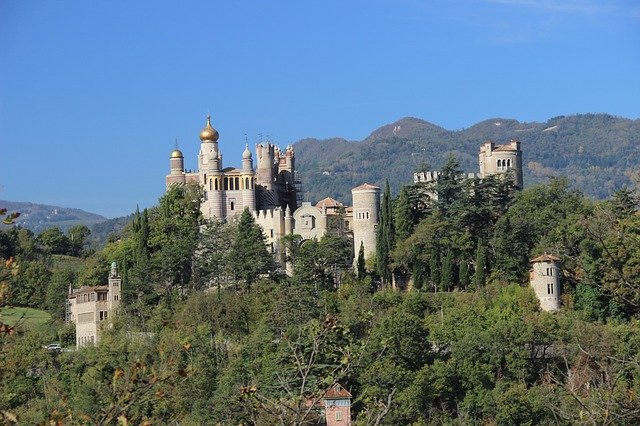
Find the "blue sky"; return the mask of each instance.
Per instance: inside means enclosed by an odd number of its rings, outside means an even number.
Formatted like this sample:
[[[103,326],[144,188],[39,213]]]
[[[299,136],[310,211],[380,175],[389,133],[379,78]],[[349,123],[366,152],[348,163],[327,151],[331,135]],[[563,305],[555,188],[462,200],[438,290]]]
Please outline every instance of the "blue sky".
[[[199,133],[209,112],[219,133],[225,166],[239,166],[246,135],[251,147],[262,134],[283,147],[304,137],[362,139],[376,128],[406,116],[418,117],[450,129],[459,129],[491,117],[513,118],[523,121],[543,121],[557,115],[592,112],[603,112],[635,119],[640,117],[640,5],[637,1],[555,0],[366,0],[256,2],[252,1],[20,1],[0,1],[0,199],[45,203],[79,208],[113,217],[155,204],[163,192],[169,154],[177,138],[188,168],[195,168]]]

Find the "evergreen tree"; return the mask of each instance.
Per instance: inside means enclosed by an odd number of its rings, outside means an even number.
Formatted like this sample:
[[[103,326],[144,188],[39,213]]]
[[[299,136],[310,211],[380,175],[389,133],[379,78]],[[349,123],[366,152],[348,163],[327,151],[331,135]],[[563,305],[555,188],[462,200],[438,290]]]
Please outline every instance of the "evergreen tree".
[[[358,254],[357,263],[357,274],[358,278],[364,278],[366,274],[365,263],[364,247],[362,242],[361,242]]]
[[[231,250],[231,267],[235,278],[244,282],[246,289],[250,288],[260,275],[268,272],[274,268],[273,256],[267,251],[266,239],[261,228],[255,221],[248,209],[244,209],[240,217]]]
[[[414,216],[412,202],[409,193],[410,192],[409,187],[405,186],[401,190],[395,202],[395,236],[396,240],[404,240],[410,236],[414,227]]]
[[[453,254],[452,250],[448,250],[442,261],[442,267],[441,278],[440,282],[442,291],[448,291],[452,289],[454,279],[453,262]]]
[[[385,189],[382,201],[381,209],[380,222],[378,227],[376,248],[377,256],[377,266],[378,272],[384,283],[389,283],[391,279],[391,272],[389,267],[390,263],[390,254],[393,249],[395,233],[393,208],[391,198],[391,193],[388,179],[385,185]]]
[[[466,260],[462,259],[459,263],[459,282],[460,286],[462,289],[466,289],[469,285],[470,281],[469,266],[468,262]]]
[[[432,288],[436,291],[438,286],[440,282],[440,267],[439,263],[438,252],[434,249],[432,249],[429,263],[429,267],[430,277]]]
[[[477,248],[476,253],[476,261],[474,277],[474,285],[476,289],[479,288],[485,284],[486,264],[486,259],[485,248],[482,240],[478,240]]]

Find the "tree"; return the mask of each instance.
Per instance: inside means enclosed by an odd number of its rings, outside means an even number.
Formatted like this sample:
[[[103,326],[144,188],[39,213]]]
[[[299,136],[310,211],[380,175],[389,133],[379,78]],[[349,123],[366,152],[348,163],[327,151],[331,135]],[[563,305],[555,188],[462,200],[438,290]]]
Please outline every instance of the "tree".
[[[229,257],[228,250],[232,242],[232,227],[214,218],[206,223],[202,231],[199,236],[199,242],[195,253],[194,272],[194,287],[200,289],[210,287],[217,286],[219,291],[222,284],[231,272],[231,266],[233,259]]]
[[[389,184],[388,179],[385,185],[385,189],[382,200],[380,220],[377,231],[376,254],[378,272],[384,283],[389,283],[391,279],[390,260],[390,254],[393,249],[395,244],[394,215]]]
[[[476,254],[475,266],[474,279],[474,285],[476,289],[480,288],[485,284],[486,276],[486,257],[484,244],[482,240],[478,240]]]
[[[358,278],[364,278],[366,274],[365,263],[364,247],[362,242],[361,242],[358,253],[357,264],[357,274]]]
[[[440,285],[442,291],[448,291],[452,289],[454,280],[454,273],[453,269],[454,265],[453,253],[452,250],[448,250],[442,261],[442,269]]]
[[[267,251],[266,239],[261,228],[255,221],[249,210],[245,209],[242,213],[238,222],[233,242],[231,248],[231,268],[235,278],[244,282],[246,290],[249,290],[258,277],[273,270],[275,266],[272,255]]]
[[[160,200],[158,206],[149,222],[149,238],[150,264],[152,268],[149,274],[159,288],[169,293],[177,288],[184,292],[191,281],[193,255],[198,239],[200,212],[200,205],[202,197],[202,189],[196,184],[183,186],[173,186]],[[141,243],[144,236],[144,226],[141,226],[140,235]],[[144,250],[144,246],[140,246],[138,250]]]
[[[466,289],[469,285],[470,282],[469,265],[467,261],[463,259],[462,258],[459,262],[459,282],[460,286],[462,289]]]
[[[47,253],[56,254],[69,254],[70,242],[67,236],[64,235],[58,226],[53,228],[49,228],[41,232],[37,239]]]
[[[82,256],[84,253],[84,247],[86,243],[87,239],[91,233],[88,227],[84,225],[76,225],[67,230],[67,236],[69,243],[69,254],[72,256]]]
[[[434,249],[432,249],[430,258],[429,263],[429,267],[430,277],[432,288],[436,291],[440,283],[440,268],[438,252]]]

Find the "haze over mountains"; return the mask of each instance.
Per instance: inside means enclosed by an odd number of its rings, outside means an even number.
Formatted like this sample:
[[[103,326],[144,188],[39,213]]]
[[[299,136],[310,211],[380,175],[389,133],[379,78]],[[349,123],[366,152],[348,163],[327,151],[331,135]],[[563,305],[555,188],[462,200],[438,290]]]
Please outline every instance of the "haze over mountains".
[[[640,121],[603,114],[586,114],[554,117],[543,123],[522,123],[512,119],[488,119],[463,130],[451,131],[420,119],[407,117],[379,128],[362,141],[349,141],[339,138],[323,140],[304,139],[294,144],[296,155],[296,165],[303,187],[305,201],[315,201],[330,196],[346,203],[351,203],[350,189],[364,182],[382,185],[387,177],[395,193],[402,185],[411,183],[413,172],[426,166],[436,170],[441,167],[450,154],[456,155],[465,172],[478,172],[478,152],[480,144],[489,138],[500,145],[515,137],[522,142],[525,185],[531,185],[554,176],[567,176],[576,187],[594,198],[605,198],[624,185],[629,185],[633,176],[640,176]],[[17,224],[37,232],[58,225],[63,231],[76,224],[83,224],[92,229],[95,240],[104,241],[109,233],[122,228],[128,219],[124,217],[108,220],[102,216],[82,210],[30,203],[0,201],[0,205],[11,211],[22,212]]]
[[[524,176],[525,185],[530,185],[553,176],[567,176],[576,187],[594,198],[606,198],[618,188],[631,183],[631,177],[640,169],[640,121],[603,114],[586,114],[554,117],[543,123],[522,123],[512,119],[488,119],[463,130],[451,131],[417,118],[405,118],[377,129],[363,141],[352,142],[337,138],[328,140],[304,139],[295,144],[296,164],[305,194],[305,200],[314,201],[329,196],[350,203],[350,189],[364,182],[382,185],[387,177],[395,193],[403,185],[412,182],[413,172],[427,165],[436,170],[440,168],[450,154],[456,155],[465,172],[478,172],[478,148],[487,138],[501,145],[513,138],[522,141]]]

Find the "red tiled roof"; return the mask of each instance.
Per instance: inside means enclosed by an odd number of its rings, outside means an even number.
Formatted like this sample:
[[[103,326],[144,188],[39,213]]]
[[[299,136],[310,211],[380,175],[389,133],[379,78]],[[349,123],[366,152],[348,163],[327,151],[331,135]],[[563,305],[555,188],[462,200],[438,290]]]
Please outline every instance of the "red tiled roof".
[[[330,208],[333,207],[341,207],[344,205],[343,204],[336,200],[330,197],[326,197],[325,199],[321,200],[317,203],[315,207],[319,208],[326,207]]]
[[[351,398],[352,396],[347,390],[337,383],[328,389],[323,397],[325,399],[334,399],[347,398]]]

